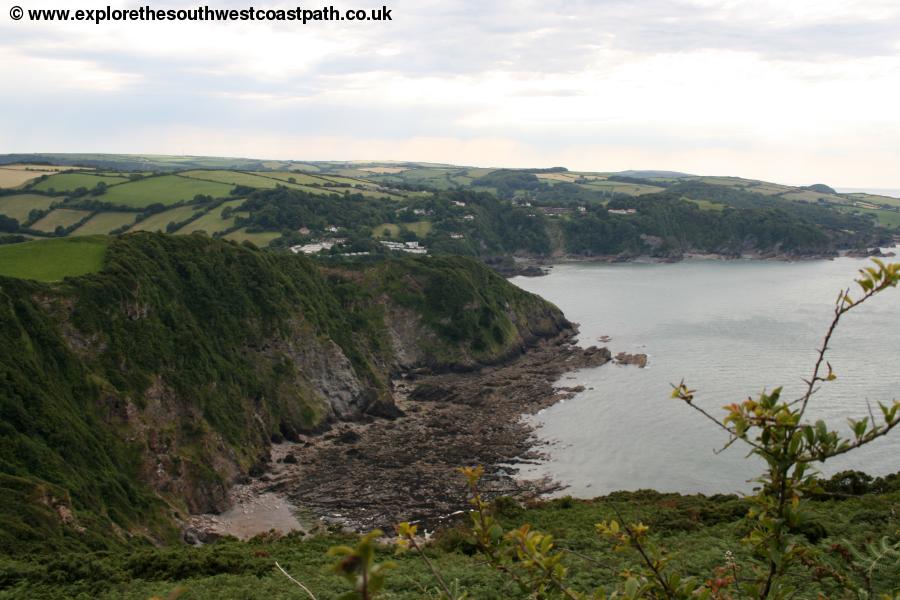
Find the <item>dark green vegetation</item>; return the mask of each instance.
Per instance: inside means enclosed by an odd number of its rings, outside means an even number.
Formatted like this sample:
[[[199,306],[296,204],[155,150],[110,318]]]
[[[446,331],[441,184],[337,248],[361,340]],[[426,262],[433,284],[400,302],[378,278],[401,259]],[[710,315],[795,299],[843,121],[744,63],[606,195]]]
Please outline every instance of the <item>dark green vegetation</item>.
[[[549,169],[490,169],[416,163],[403,164],[275,161],[189,157],[94,155],[6,155],[0,162],[49,163],[83,169],[41,176],[13,190],[0,190],[0,231],[44,237],[147,231],[187,234],[200,231],[212,237],[249,241],[282,249],[336,237],[345,242],[324,253],[387,252],[378,239],[421,242],[433,254],[459,254],[489,258],[515,255],[536,257],[577,256],[677,258],[692,252],[727,255],[801,256],[832,255],[839,249],[859,249],[888,244],[900,225],[900,199],[862,194],[840,194],[824,184],[796,187],[732,177],[701,177],[676,173],[632,171],[620,173],[571,172],[561,167]]]
[[[608,209],[635,212],[631,214],[612,214],[607,210],[589,209],[584,218],[567,220],[561,224],[566,236],[568,250],[574,254],[650,254],[658,256],[676,256],[684,252],[696,251],[735,255],[747,252],[778,253],[798,255],[824,254],[837,247],[865,247],[873,242],[871,222],[863,217],[804,204],[786,204],[763,195],[701,183],[686,183],[672,186],[662,193],[610,201]],[[720,208],[711,210],[701,208],[696,201]]]
[[[515,287],[476,262],[456,257],[398,259],[326,270],[304,257],[268,252],[199,235],[182,236],[141,233],[114,238],[73,238],[0,247],[0,252],[40,250],[33,256],[49,262],[48,252],[76,255],[81,246],[98,247],[103,258],[103,270],[54,285],[0,277],[0,551],[0,555],[82,549],[103,550],[151,541],[175,541],[172,515],[223,509],[228,485],[267,459],[270,442],[314,430],[333,419],[397,414],[387,383],[390,374],[406,368],[465,369],[521,352],[528,343],[570,327],[556,307]],[[403,344],[403,360],[394,344]]]
[[[154,595],[164,598],[179,587],[185,599],[240,598],[305,598],[303,592],[274,569],[276,561],[323,600],[337,598],[347,585],[329,570],[335,559],[326,556],[326,549],[336,544],[354,543],[354,539],[336,534],[304,540],[291,536],[276,540],[261,538],[248,542],[224,541],[201,548],[144,549],[125,554],[102,552],[86,555],[65,554],[48,559],[6,558],[0,566],[0,598],[65,598],[78,597],[145,600]],[[753,561],[740,539],[746,532],[744,518],[750,504],[734,496],[684,496],[643,491],[615,494],[588,502],[564,498],[522,509],[510,500],[497,503],[499,522],[508,529],[529,523],[536,529],[553,533],[559,547],[567,551],[564,563],[571,571],[570,579],[584,589],[617,582],[621,570],[635,563],[630,552],[614,552],[609,544],[594,532],[594,523],[615,519],[645,522],[652,530],[654,540],[672,550],[673,567],[704,579],[726,563],[725,553],[730,551],[746,570]],[[826,564],[844,564],[851,546],[858,548],[900,528],[900,490],[895,477],[888,490],[844,499],[811,502],[812,520],[798,533],[811,543]],[[438,531],[436,541],[426,552],[447,581],[456,581],[476,599],[493,600],[528,597],[487,566],[476,553],[467,527],[462,525]],[[392,547],[382,547],[377,560],[398,563],[387,577],[386,598],[417,600],[429,596],[422,591],[437,586],[426,566],[413,553],[395,557]],[[883,593],[900,587],[900,571],[889,560],[874,572],[875,590]],[[815,598],[819,591],[834,592],[828,579],[810,582],[804,577],[801,598]]]

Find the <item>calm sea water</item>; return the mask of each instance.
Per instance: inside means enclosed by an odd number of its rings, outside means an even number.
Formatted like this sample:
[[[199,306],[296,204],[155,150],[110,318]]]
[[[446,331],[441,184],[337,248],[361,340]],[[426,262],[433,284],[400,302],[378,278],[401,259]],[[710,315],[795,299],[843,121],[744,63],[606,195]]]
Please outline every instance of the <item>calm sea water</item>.
[[[720,407],[782,384],[787,397],[794,398],[802,392],[801,378],[810,376],[818,346],[831,317],[834,300],[840,288],[849,284],[866,260],[842,259],[792,263],[760,261],[688,261],[675,264],[570,264],[556,266],[548,277],[513,279],[514,283],[553,302],[572,320],[581,324],[580,344],[593,345],[601,335],[611,335],[610,350],[649,354],[648,368],[611,365],[567,375],[559,385],[585,385],[588,390],[533,417],[540,438],[549,442],[547,462],[522,467],[523,477],[549,475],[569,486],[565,493],[589,498],[617,490],[652,488],[664,491],[716,493],[748,491],[748,481],[760,472],[761,462],[746,459],[746,447],[735,446],[719,454],[713,452],[727,441],[727,435],[683,403],[670,399],[671,385],[683,379],[699,392],[696,402],[718,415],[725,415]],[[900,289],[890,290],[846,316],[833,341],[830,360],[839,378],[814,397],[809,415],[843,427],[847,418],[867,415],[867,403],[900,399]],[[829,474],[849,467],[877,474],[900,471],[900,430],[853,455],[832,460],[822,470]]]
[[[900,198],[900,189],[892,188],[837,188],[838,193],[864,193],[887,196],[896,198]]]

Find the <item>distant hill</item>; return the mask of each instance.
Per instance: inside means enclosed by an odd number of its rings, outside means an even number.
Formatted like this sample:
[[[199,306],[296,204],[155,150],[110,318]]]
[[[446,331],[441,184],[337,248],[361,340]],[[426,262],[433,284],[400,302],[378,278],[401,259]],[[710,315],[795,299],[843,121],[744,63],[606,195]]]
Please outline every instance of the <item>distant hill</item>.
[[[681,172],[658,170],[628,170],[615,173],[618,175],[641,179],[652,179],[656,178],[671,179],[675,179],[689,177],[693,177],[693,175]]]
[[[832,254],[839,248],[865,248],[889,241],[888,230],[900,231],[900,198],[870,194],[840,194],[824,184],[800,187],[729,176],[700,176],[661,170],[633,170],[618,172],[569,171],[564,167],[501,169],[414,162],[368,161],[301,161],[219,157],[48,153],[0,155],[0,241],[150,231],[205,235],[283,249],[337,237],[345,243],[336,248],[329,242],[328,255],[350,252],[386,253],[383,241],[420,242],[430,253],[481,256],[611,256],[624,259],[644,255],[673,259],[692,251],[727,254],[810,255]]]
[[[812,184],[814,185],[800,187],[802,188],[800,189],[827,194],[836,195],[839,193],[836,190],[824,184]]]

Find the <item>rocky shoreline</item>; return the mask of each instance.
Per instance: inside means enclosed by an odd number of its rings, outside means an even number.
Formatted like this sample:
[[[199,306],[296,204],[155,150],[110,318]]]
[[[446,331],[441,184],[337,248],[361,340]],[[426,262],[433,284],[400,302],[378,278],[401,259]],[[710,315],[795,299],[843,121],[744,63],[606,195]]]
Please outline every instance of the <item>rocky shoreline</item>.
[[[301,530],[310,531],[312,521],[356,531],[385,528],[403,520],[421,522],[430,529],[449,516],[468,507],[465,482],[457,470],[459,466],[480,465],[485,466],[484,491],[489,498],[507,494],[525,499],[560,489],[550,480],[520,481],[511,463],[539,459],[532,428],[521,419],[522,414],[532,414],[584,390],[554,386],[566,372],[603,365],[613,360],[607,348],[576,346],[573,331],[543,342],[511,362],[466,373],[406,374],[395,380],[393,392],[402,416],[391,420],[382,418],[334,425],[328,432],[275,446],[268,472],[234,489],[239,527],[234,526],[235,509],[219,516],[201,515],[192,518],[185,537],[190,541],[207,541],[221,535],[247,536],[255,517],[258,532],[267,531],[270,515],[277,514],[276,531],[285,532],[284,506],[302,507],[307,516]]]
[[[896,252],[891,250],[885,251],[881,248],[871,248],[866,250],[854,249],[838,250],[830,253],[810,254],[768,253],[750,252],[738,254],[687,252],[680,255],[668,256],[634,255],[599,255],[587,256],[566,254],[552,257],[530,258],[516,258],[515,268],[502,268],[489,264],[493,269],[506,278],[510,278],[518,276],[535,277],[549,274],[554,265],[585,263],[613,264],[620,263],[637,263],[660,264],[676,263],[688,260],[747,261],[766,261],[789,262],[824,260],[833,260],[840,257],[863,258],[890,258],[895,256]]]

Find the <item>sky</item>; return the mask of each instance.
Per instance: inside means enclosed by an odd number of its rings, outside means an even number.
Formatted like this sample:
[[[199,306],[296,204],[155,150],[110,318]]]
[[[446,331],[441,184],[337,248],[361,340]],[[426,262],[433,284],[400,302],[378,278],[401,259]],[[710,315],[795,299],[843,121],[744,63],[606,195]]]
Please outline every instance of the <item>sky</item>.
[[[895,0],[392,0],[336,2],[336,8],[376,9],[386,1],[393,14],[390,22],[246,23],[51,23],[9,19],[9,8],[138,8],[194,8],[197,2],[121,2],[110,0],[2,0],[0,18],[0,152],[87,152],[180,154],[307,160],[401,160],[501,167],[565,167],[582,170],[667,169],[699,174],[737,175],[796,185],[822,182],[838,187],[900,188],[900,3]],[[211,8],[294,8],[277,0],[208,0]]]

